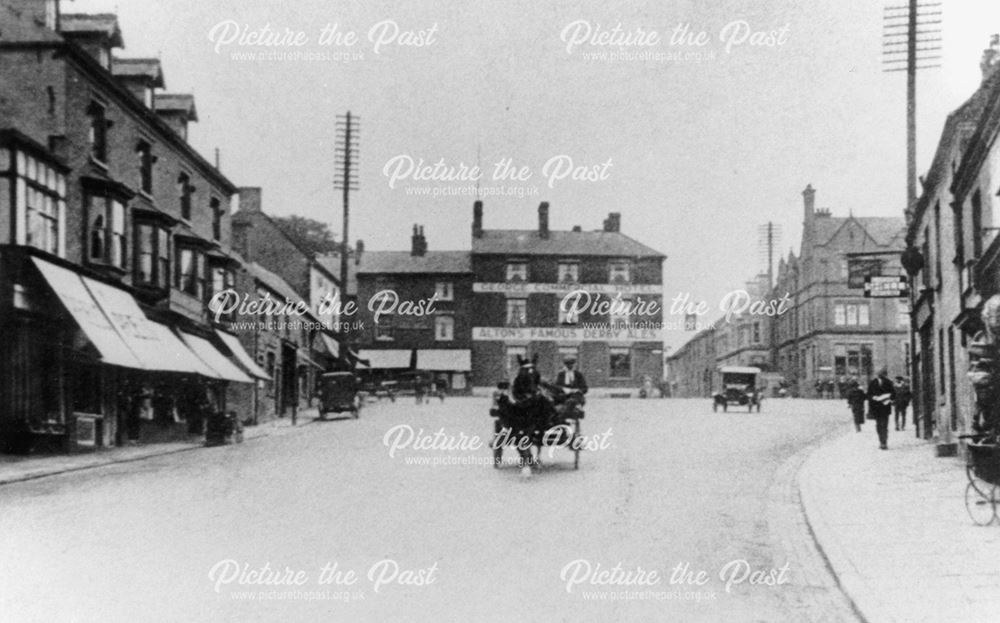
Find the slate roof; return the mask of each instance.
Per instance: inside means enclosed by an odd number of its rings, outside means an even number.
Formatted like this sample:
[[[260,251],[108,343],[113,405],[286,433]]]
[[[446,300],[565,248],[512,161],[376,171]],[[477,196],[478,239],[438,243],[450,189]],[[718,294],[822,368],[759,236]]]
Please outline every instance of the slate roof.
[[[118,77],[146,77],[150,79],[153,87],[163,88],[165,84],[160,60],[155,58],[121,58],[115,57],[112,61],[112,74]]]
[[[117,16],[113,14],[64,14],[59,16],[59,30],[64,33],[102,33],[110,39],[112,47],[120,47],[124,45],[121,32],[119,28]]]
[[[481,237],[472,239],[472,254],[538,255],[591,256],[620,257],[646,257],[665,258],[665,255],[619,232],[593,231],[550,231],[547,239],[540,238],[537,230],[484,230]]]
[[[829,217],[817,216],[814,221],[815,242],[819,245],[827,245],[847,222],[852,220],[858,223],[879,246],[888,247],[899,246],[905,236],[905,219],[901,217]]]
[[[403,274],[430,273],[455,274],[472,273],[471,256],[468,251],[428,251],[422,256],[413,256],[409,251],[364,251],[356,273]]]
[[[158,111],[179,111],[185,113],[189,121],[198,121],[194,100],[194,96],[190,94],[179,94],[161,93],[154,95],[154,109]]]

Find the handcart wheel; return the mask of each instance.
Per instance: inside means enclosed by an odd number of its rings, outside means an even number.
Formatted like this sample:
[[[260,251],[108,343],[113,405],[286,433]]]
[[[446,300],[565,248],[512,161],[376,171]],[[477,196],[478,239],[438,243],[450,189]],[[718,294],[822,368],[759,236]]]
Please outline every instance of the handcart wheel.
[[[984,483],[978,486],[975,482],[970,481],[966,488],[965,497],[966,508],[971,518],[977,525],[984,526],[990,525],[997,519],[996,510],[998,499],[997,486]]]

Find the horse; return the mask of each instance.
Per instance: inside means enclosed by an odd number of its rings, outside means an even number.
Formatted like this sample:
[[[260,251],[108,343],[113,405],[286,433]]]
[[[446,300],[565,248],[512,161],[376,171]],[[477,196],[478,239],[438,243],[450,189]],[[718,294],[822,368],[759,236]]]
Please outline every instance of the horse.
[[[531,359],[518,357],[519,370],[510,387],[509,396],[499,403],[500,411],[499,416],[501,427],[509,432],[507,438],[499,439],[494,443],[512,443],[518,452],[522,476],[530,476],[532,466],[537,464],[537,460],[532,454],[530,447],[540,445],[540,440],[553,416],[554,410],[552,401],[542,390],[543,384],[539,373],[536,368],[537,354]]]

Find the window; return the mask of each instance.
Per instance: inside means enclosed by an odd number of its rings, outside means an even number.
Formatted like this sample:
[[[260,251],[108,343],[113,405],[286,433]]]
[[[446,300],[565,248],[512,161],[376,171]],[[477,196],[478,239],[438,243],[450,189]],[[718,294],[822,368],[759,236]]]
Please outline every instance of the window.
[[[212,197],[210,201],[210,207],[212,214],[212,225],[213,239],[217,241],[221,240],[222,226],[222,216],[223,212],[220,200],[216,197]]]
[[[53,168],[23,152],[16,151],[15,205],[20,227],[15,233],[15,242],[37,248],[56,255],[64,256],[65,220],[65,177]],[[10,164],[9,152],[0,152],[4,160],[0,164],[0,169],[7,169]]]
[[[437,282],[435,285],[435,294],[438,300],[443,301],[452,301],[454,298],[453,286],[452,282]]]
[[[205,267],[204,254],[196,249],[185,247],[178,247],[177,279],[176,288],[199,299],[203,298],[205,291]]]
[[[834,373],[836,377],[845,376],[855,377],[861,380],[872,377],[872,353],[870,344],[834,344]]]
[[[609,378],[631,378],[631,356],[629,347],[613,347],[609,349]]]
[[[148,285],[164,288],[169,287],[170,263],[170,236],[168,230],[149,223],[136,223],[135,260],[135,280],[137,284]]]
[[[841,280],[845,280],[849,278],[849,274],[848,259],[841,259],[839,266],[840,276],[839,274]]]
[[[87,194],[86,203],[89,224],[88,231],[88,257],[91,262],[104,264],[124,269],[126,264],[125,207],[123,203],[112,197]]]
[[[393,314],[382,314],[375,326],[375,338],[378,340],[384,340],[386,341],[394,339],[394,318]]]
[[[508,346],[505,355],[505,369],[507,376],[512,376],[518,371],[519,367],[518,358],[526,358],[527,354],[527,349],[523,346]]]
[[[971,218],[972,222],[973,246],[973,255],[976,260],[982,255],[983,239],[982,204],[980,191],[976,190],[971,199],[972,211]]]
[[[211,270],[212,283],[211,281],[211,294],[214,295],[234,287],[234,273],[230,269],[223,267],[213,267]],[[218,315],[218,319],[231,322],[234,318],[234,313],[231,311],[227,313],[222,313]]]
[[[611,303],[609,311],[609,322],[612,327],[623,327],[629,323],[629,311],[632,305],[631,301],[627,299],[623,299],[619,294]]]
[[[560,262],[558,265],[558,279],[559,283],[577,283],[579,280],[579,264],[576,262]]]
[[[139,170],[140,184],[140,189],[147,194],[152,194],[153,186],[153,166],[156,160],[152,153],[152,146],[146,141],[139,141],[136,150]]]
[[[87,110],[87,115],[89,119],[89,130],[88,137],[90,148],[90,153],[91,157],[101,163],[105,163],[107,158],[107,131],[109,124],[107,120],[104,106],[96,102],[92,102]]]
[[[563,299],[559,299],[557,302],[559,324],[566,325],[576,325],[579,321],[579,314],[570,304],[568,310],[563,310]]]
[[[527,299],[507,299],[506,316],[506,322],[507,326],[525,326],[527,323]]]
[[[435,317],[435,339],[438,341],[452,341],[454,334],[454,317],[450,315],[439,315]]]
[[[618,261],[613,261],[609,263],[609,283],[630,283],[630,266],[628,262],[620,260]]]
[[[838,326],[855,326],[859,325],[866,326],[870,324],[870,307],[868,303],[858,304],[849,304],[839,303],[834,305],[834,324]]]
[[[181,217],[186,220],[191,220],[192,198],[193,188],[190,182],[190,177],[185,173],[181,173],[178,178],[177,183],[178,194],[180,203],[180,209]]]
[[[527,264],[526,262],[509,262],[506,267],[506,281],[527,281],[528,277]]]
[[[759,322],[754,322],[752,326],[752,341],[754,344],[758,344],[762,342],[761,335],[761,326]]]

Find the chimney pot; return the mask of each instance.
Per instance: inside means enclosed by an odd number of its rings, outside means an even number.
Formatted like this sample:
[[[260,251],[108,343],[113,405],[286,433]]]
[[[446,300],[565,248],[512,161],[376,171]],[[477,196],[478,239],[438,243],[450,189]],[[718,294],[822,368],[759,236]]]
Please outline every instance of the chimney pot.
[[[418,257],[423,256],[427,249],[426,241],[423,234],[423,227],[414,223],[413,230],[413,234],[411,238],[411,256]]]
[[[605,220],[604,223],[604,232],[619,232],[620,228],[621,212],[611,212]]]

